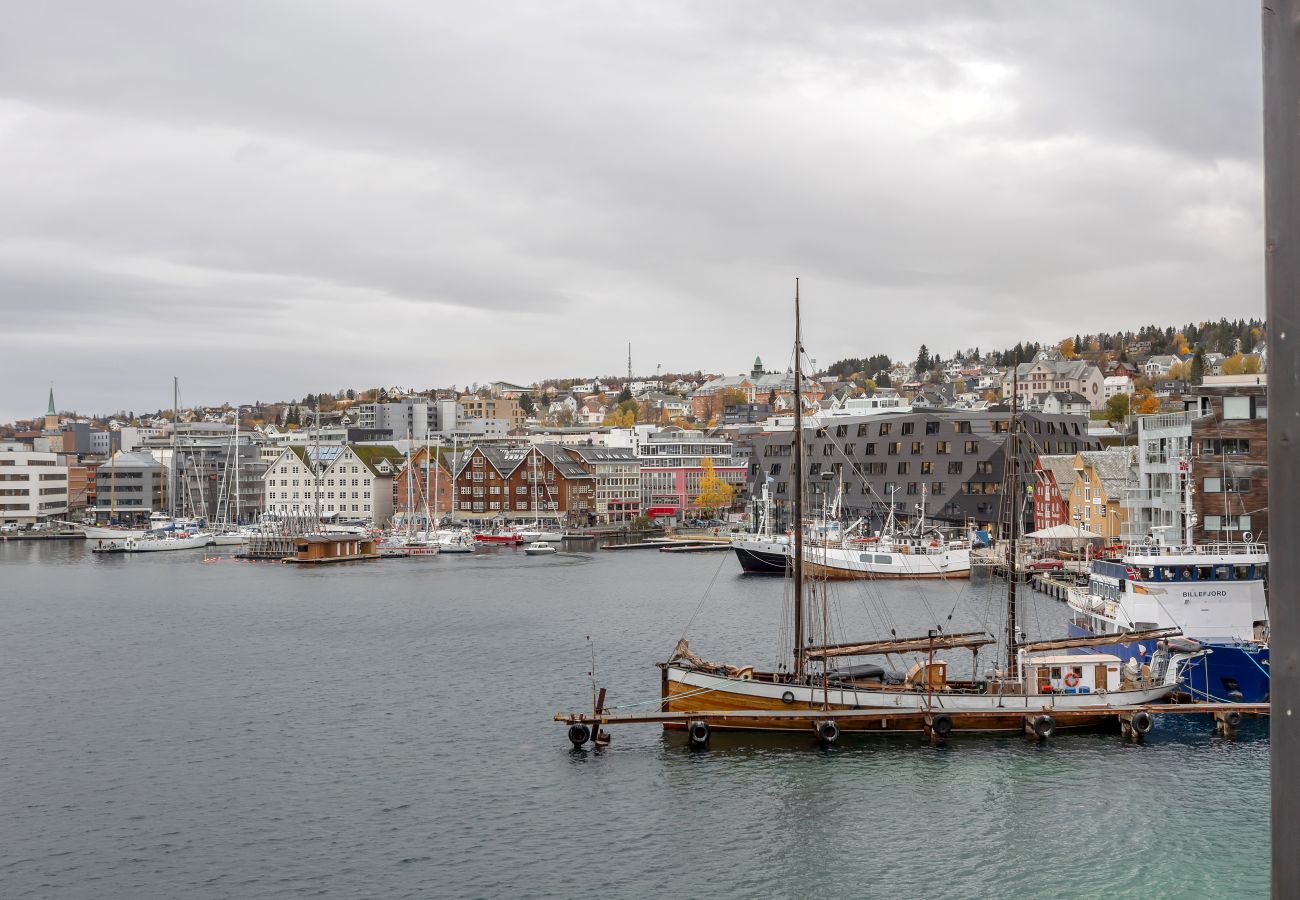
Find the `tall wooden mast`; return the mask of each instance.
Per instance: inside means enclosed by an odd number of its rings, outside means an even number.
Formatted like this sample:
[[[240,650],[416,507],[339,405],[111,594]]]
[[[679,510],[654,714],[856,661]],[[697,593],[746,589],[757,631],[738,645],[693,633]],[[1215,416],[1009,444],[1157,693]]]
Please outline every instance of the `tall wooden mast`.
[[[1013,387],[1009,435],[1007,443],[1007,469],[1009,477],[1005,481],[1004,488],[1007,492],[1010,524],[1007,571],[1008,590],[1006,620],[1006,663],[1003,676],[1010,678],[1016,672],[1017,654],[1016,620],[1017,616],[1017,543],[1019,526],[1017,504],[1018,476],[1018,361],[1013,367]]]
[[[803,598],[803,462],[801,373],[802,357],[799,281],[796,277],[795,312],[794,383],[794,402],[795,406],[793,466],[794,502],[793,542],[794,618],[794,674],[797,679],[804,675],[805,652]]]

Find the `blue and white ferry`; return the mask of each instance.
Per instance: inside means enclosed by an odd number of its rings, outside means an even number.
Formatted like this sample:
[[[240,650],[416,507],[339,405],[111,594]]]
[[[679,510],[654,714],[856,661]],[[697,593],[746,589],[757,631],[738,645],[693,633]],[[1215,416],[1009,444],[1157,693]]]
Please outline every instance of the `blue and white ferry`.
[[[1147,664],[1155,648],[1154,642],[1125,641],[1124,634],[1173,627],[1212,652],[1193,661],[1181,677],[1182,689],[1199,701],[1268,702],[1270,684],[1266,587],[1268,563],[1267,546],[1262,543],[1243,542],[1200,545],[1170,545],[1158,543],[1127,546],[1118,559],[1093,561],[1087,588],[1070,591],[1069,604],[1073,613],[1069,627],[1071,636],[1114,636],[1114,642],[1097,646],[1093,651]]]

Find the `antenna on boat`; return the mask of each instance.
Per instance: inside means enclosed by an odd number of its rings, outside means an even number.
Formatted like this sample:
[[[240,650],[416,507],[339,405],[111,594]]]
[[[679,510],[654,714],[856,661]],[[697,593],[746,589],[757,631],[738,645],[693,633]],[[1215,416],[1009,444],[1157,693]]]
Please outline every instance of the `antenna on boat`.
[[[803,612],[803,457],[801,378],[802,353],[799,280],[796,276],[795,307],[794,424],[793,478],[795,484],[793,573],[794,585],[794,678],[800,681],[804,674],[805,650]]]

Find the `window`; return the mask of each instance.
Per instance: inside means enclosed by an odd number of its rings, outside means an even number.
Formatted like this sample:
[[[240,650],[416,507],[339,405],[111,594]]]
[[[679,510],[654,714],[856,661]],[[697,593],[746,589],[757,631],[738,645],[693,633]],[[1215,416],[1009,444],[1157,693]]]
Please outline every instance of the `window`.
[[[941,481],[934,481],[930,483],[930,493],[936,495],[941,495],[945,493],[945,483]]]
[[[948,465],[948,474],[959,475],[963,473],[963,463],[960,461],[950,461]]]
[[[929,461],[923,461],[921,464],[921,474],[933,474],[933,462]]]
[[[1225,478],[1215,477],[1208,477],[1204,479],[1203,489],[1204,493],[1245,493],[1251,491],[1251,477],[1229,476]]]
[[[982,461],[976,463],[976,473],[983,475],[993,475],[993,464],[989,461]]]
[[[879,435],[882,436],[890,434],[892,427],[892,423],[882,423],[879,427]]]
[[[915,495],[920,494],[919,483],[915,482],[909,482],[907,488],[907,495]]]
[[[822,462],[812,463],[809,469],[809,475],[812,477],[818,476],[821,472],[822,466]]]
[[[954,425],[956,433],[971,433],[971,425],[970,421],[956,421]]]
[[[901,434],[904,435],[909,435],[913,434],[915,422],[910,421],[902,423]]]
[[[866,424],[859,424],[857,431],[857,436],[862,437],[866,436],[868,427]]]
[[[922,442],[918,441],[913,441],[911,445],[911,455],[920,455],[923,451]]]
[[[951,451],[951,443],[948,441],[937,441],[935,445],[935,453],[941,455],[948,455]]]
[[[901,442],[892,442],[888,444],[888,455],[899,455],[901,451]]]
[[[973,440],[965,441],[964,452],[969,455],[978,453],[979,450],[978,441]]]
[[[884,489],[885,496],[887,497],[897,491],[898,487],[897,482],[885,482]]]
[[[897,474],[901,475],[910,474],[910,463],[905,461],[900,461],[897,465]]]
[[[1232,439],[1204,438],[1201,445],[1202,455],[1213,456],[1226,455],[1248,455],[1250,451],[1250,443],[1249,439],[1240,438]]]
[[[876,443],[872,442],[864,444],[864,455],[869,456],[876,455]]]
[[[1223,399],[1223,419],[1228,420],[1251,419],[1251,398],[1247,396],[1230,396]]]
[[[940,423],[936,421],[931,421],[926,423],[925,433],[928,435],[934,435],[939,433]]]

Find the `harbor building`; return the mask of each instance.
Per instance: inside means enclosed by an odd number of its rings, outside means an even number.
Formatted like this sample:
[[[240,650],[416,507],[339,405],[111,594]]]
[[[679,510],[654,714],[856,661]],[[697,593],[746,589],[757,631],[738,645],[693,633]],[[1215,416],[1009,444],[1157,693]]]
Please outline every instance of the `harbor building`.
[[[34,450],[27,444],[12,442],[0,443],[0,523],[34,524],[48,519],[66,516],[68,509],[68,469],[57,453]]]
[[[285,518],[312,518],[318,515],[323,520],[367,520],[379,525],[386,525],[393,516],[393,482],[404,463],[404,456],[395,447],[380,445],[306,446],[294,444],[287,447],[263,475],[266,512]]]
[[[630,522],[641,513],[641,464],[637,454],[629,447],[573,446],[566,448],[566,452],[595,477],[595,497],[593,513],[598,524],[617,524]]]
[[[1191,415],[1193,506],[1197,519],[1195,538],[1204,543],[1225,541],[1268,540],[1268,477],[1266,376],[1262,374],[1236,376],[1207,376],[1185,403]]]
[[[814,510],[830,504],[839,493],[842,516],[880,524],[893,506],[898,516],[908,522],[924,508],[926,519],[954,525],[973,523],[987,531],[998,523],[1006,464],[1005,451],[1010,425],[1010,410],[1001,406],[984,410],[934,409],[829,419],[805,429],[805,461]],[[1029,495],[1037,458],[1047,454],[1070,455],[1101,449],[1099,440],[1088,436],[1086,417],[1020,412],[1022,434],[1015,463]],[[779,520],[788,523],[793,499],[793,437],[790,429],[760,433],[753,438],[754,454],[748,470],[751,496],[757,498],[768,477]],[[1032,504],[1025,502],[1026,526],[1032,528]]]
[[[1183,543],[1186,535],[1185,502],[1186,481],[1191,468],[1192,411],[1142,415],[1136,419],[1137,437],[1131,478],[1122,498],[1122,504],[1126,510],[1126,523],[1120,537],[1126,542],[1143,543],[1155,540],[1175,544]]]
[[[1069,502],[1075,479],[1075,454],[1041,455],[1035,467],[1032,497],[1034,512],[1034,531],[1065,524],[1072,524]]]
[[[411,454],[409,461],[405,459],[393,483],[393,507],[395,515],[404,516],[409,512],[418,518],[422,518],[427,504],[432,517],[437,521],[453,512],[452,477],[453,473],[452,448],[433,449],[422,447]],[[431,460],[437,461],[431,466]]]
[[[118,452],[96,469],[96,505],[87,511],[92,513],[97,522],[117,521],[129,524],[142,523],[147,520],[151,512],[164,510],[169,497],[167,493],[168,475],[166,468],[152,453],[146,451]]]
[[[705,458],[711,462],[715,475],[736,489],[739,500],[750,471],[744,464],[736,464],[731,441],[707,435],[699,431],[670,427],[650,435],[639,444],[641,504],[643,514],[658,520],[684,519],[692,515],[701,491]]]
[[[557,444],[540,444],[524,447],[476,446],[464,456],[456,473],[455,492],[456,519],[472,521],[506,520],[547,522],[577,526],[592,524],[595,520],[596,477]]]
[[[1075,477],[1070,490],[1068,503],[1069,519],[1066,523],[1100,535],[1108,542],[1119,539],[1126,523],[1128,512],[1122,505],[1125,489],[1129,482],[1130,468],[1135,454],[1133,448],[1117,448],[1077,453],[1072,461]]]

